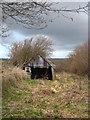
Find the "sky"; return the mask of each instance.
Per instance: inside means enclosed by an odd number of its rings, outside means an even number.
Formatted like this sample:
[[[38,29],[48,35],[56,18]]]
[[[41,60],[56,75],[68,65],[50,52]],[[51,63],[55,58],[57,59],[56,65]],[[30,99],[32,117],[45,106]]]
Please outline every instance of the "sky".
[[[78,14],[76,13],[71,13],[70,14],[65,13],[68,17],[72,17],[73,18],[73,22],[71,19],[68,19],[60,15],[59,16],[55,14],[48,17],[52,17],[52,16],[56,19],[51,23],[48,23],[48,26],[45,28],[40,30],[32,29],[27,29],[22,26],[17,24],[9,18],[7,21],[7,25],[10,27],[10,31],[11,33],[9,37],[2,39],[2,43],[7,46],[11,46],[14,42],[21,41],[22,43],[24,39],[27,38],[31,38],[33,36],[40,35],[44,35],[50,37],[53,41],[53,45],[54,51],[50,57],[55,58],[64,58],[68,57],[69,54],[78,46],[83,43],[87,40],[88,40],[88,15],[87,15],[83,13]],[[7,47],[0,45],[0,58],[8,58],[9,50]],[[65,7],[72,8],[76,6],[86,4],[85,2],[83,3],[71,2],[73,3],[68,2],[67,4],[66,2],[62,4]]]

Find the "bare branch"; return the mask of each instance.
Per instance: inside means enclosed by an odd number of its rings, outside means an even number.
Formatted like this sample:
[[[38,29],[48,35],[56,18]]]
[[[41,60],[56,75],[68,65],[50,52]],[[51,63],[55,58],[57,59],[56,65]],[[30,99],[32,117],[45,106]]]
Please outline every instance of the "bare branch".
[[[2,7],[3,15],[6,19],[4,19],[4,21],[9,17],[13,19],[18,23],[23,25],[25,27],[31,29],[29,28],[41,29],[47,27],[48,23],[52,21],[52,18],[48,17],[52,14],[53,16],[53,13],[57,13],[61,15],[66,18],[71,19],[73,22],[73,18],[71,17],[69,17],[63,13],[71,13],[69,12],[76,13],[82,13],[82,12],[86,14],[88,14],[88,9],[87,11],[88,5],[80,7],[80,5],[78,8],[68,9],[61,7],[62,8],[58,8],[56,7],[55,9],[55,5],[59,4],[61,3],[40,2],[25,2],[19,3],[21,2],[12,3],[14,2],[9,3],[5,2],[6,3],[2,3]]]

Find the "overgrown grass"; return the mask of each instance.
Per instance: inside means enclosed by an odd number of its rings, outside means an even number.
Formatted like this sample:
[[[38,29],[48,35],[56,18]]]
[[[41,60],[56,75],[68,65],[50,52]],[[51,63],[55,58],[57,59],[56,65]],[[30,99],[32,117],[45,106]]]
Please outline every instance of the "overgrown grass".
[[[5,69],[4,67],[2,77],[3,80],[2,83],[2,88],[3,92],[8,91],[9,91],[13,88],[16,88],[20,86],[20,84],[23,84],[23,80],[26,79],[27,76],[26,73],[19,68],[15,67],[16,68],[10,67],[12,68],[10,68]]]
[[[88,116],[88,80],[87,76],[83,77],[82,77],[75,75],[64,73],[58,73],[56,78],[57,79],[53,81],[43,80],[30,80],[29,77],[22,72],[18,73],[14,70],[11,70],[11,72],[5,72],[4,70],[3,79],[4,83],[3,88],[3,107],[2,111],[3,115],[3,118],[47,118],[87,118]],[[25,77],[22,77],[22,75],[25,75]]]

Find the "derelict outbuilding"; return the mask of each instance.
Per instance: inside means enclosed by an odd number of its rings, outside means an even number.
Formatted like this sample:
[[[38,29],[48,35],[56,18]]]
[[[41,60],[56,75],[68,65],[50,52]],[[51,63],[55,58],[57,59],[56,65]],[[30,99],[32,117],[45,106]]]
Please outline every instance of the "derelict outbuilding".
[[[56,76],[55,73],[55,65],[49,60],[39,55],[38,56],[30,60],[28,63],[24,64],[24,68],[26,72],[31,72],[31,79],[38,79],[42,78],[45,79],[54,80]]]

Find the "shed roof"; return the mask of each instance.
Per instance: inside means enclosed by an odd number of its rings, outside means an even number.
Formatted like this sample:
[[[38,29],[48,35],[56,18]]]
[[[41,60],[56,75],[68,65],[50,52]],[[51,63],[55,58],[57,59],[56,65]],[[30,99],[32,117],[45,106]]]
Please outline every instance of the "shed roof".
[[[49,60],[40,55],[39,56],[43,59],[54,69],[55,69],[55,67],[54,63],[53,63]],[[30,64],[32,60],[35,59],[34,57],[30,60],[28,60],[30,61],[24,64],[25,67],[28,66],[29,62]]]

